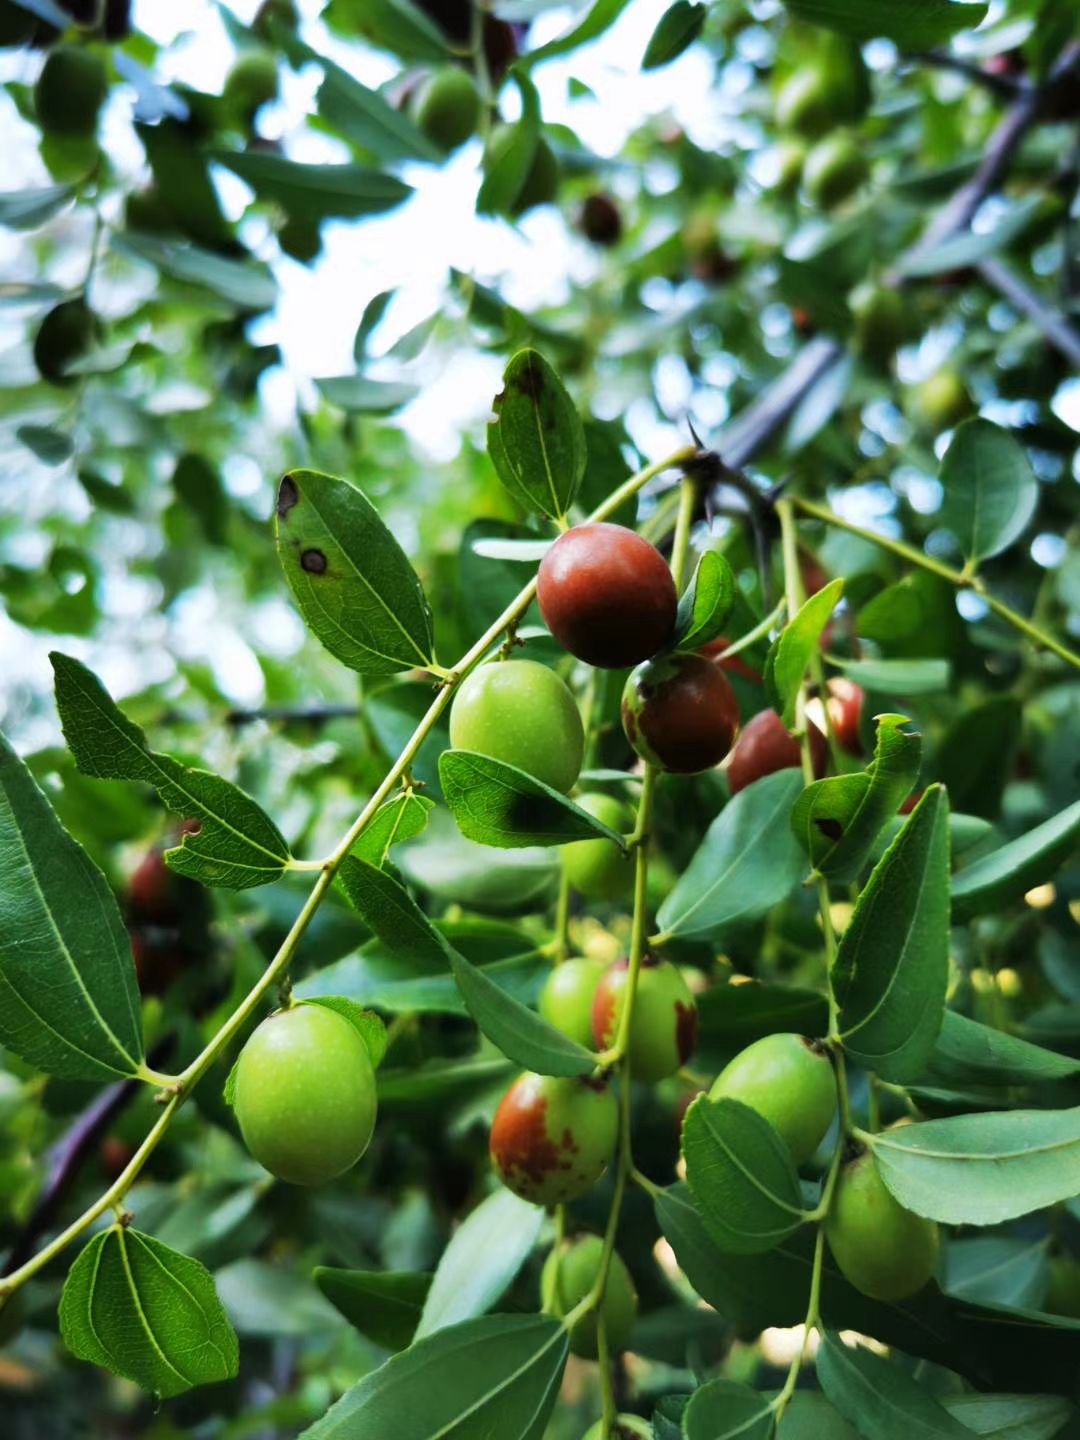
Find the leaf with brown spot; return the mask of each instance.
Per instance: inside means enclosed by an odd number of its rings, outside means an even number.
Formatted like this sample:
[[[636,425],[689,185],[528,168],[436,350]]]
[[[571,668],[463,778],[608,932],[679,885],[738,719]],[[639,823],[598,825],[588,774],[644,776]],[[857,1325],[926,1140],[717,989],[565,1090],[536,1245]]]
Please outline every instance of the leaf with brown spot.
[[[431,613],[419,580],[402,548],[363,492],[345,480],[311,471],[293,471],[284,477],[279,488],[276,525],[277,548],[285,574],[309,627],[331,653],[352,669],[371,675],[385,675],[432,664],[434,656]]]
[[[495,418],[488,426],[488,451],[501,481],[514,497],[529,510],[556,518],[565,515],[573,502],[584,473],[586,458],[585,430],[572,401],[555,371],[537,351],[525,348],[511,359],[504,374],[504,387],[493,403]]]

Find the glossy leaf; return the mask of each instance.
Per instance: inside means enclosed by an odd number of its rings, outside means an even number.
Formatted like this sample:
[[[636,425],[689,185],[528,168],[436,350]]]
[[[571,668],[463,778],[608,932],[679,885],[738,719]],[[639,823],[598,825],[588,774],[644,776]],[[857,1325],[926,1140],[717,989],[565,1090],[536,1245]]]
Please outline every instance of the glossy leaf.
[[[65,463],[74,453],[75,447],[71,436],[51,426],[27,424],[18,426],[16,430],[16,437],[40,461],[51,466],[58,466]]]
[[[253,189],[260,200],[269,200],[278,203],[293,217],[315,221],[331,218],[352,218],[381,214],[399,205],[412,194],[411,187],[393,176],[353,164],[312,164],[291,160],[279,155],[248,150],[240,152],[217,149],[211,157],[230,170]]]
[[[203,288],[242,311],[263,311],[273,306],[277,298],[277,285],[268,266],[254,260],[233,259],[185,242],[162,239],[148,234],[126,232],[113,238],[111,244],[152,264],[162,273],[176,280]]]
[[[823,1034],[828,1025],[828,1005],[825,997],[809,989],[770,984],[741,982],[737,984],[714,984],[697,997],[699,1034],[702,1040],[719,1041],[735,1050],[743,1048],[752,1041],[771,1033],[790,1032],[811,1036]]]
[[[720,634],[731,613],[735,598],[735,579],[729,563],[718,551],[704,551],[689,584],[679,601],[675,630],[672,642],[674,648],[689,651],[698,649]]]
[[[972,565],[1002,552],[1018,539],[1030,523],[1038,502],[1038,484],[1024,449],[1007,431],[980,417],[959,425],[942,463],[940,479],[944,491],[939,521],[956,536],[965,559]]]
[[[941,1402],[951,1415],[975,1434],[998,1440],[1052,1440],[1075,1413],[1068,1400],[1055,1395],[997,1394],[969,1394],[943,1395]]]
[[[525,1069],[542,1074],[562,1076],[583,1076],[591,1073],[597,1064],[595,1055],[555,1029],[532,1010],[504,990],[481,968],[473,965],[458,953],[450,952],[450,965],[467,1009],[481,1030],[503,1054]]]
[[[521,115],[514,124],[508,138],[498,145],[488,144],[484,156],[484,176],[476,200],[477,213],[483,215],[510,215],[532,168],[540,138],[541,119],[539,95],[531,79],[523,67],[517,65],[512,72],[521,97]],[[495,298],[492,291],[480,297],[482,304],[487,296]],[[470,300],[475,304],[477,297],[474,290]]]
[[[135,1074],[144,1058],[138,993],[128,936],[115,900],[104,876],[60,823],[55,812],[21,760],[0,735],[0,1041],[35,1068],[61,1077],[102,1080]]]
[[[431,1275],[408,1272],[363,1271],[319,1266],[312,1272],[314,1280],[324,1295],[360,1333],[382,1348],[395,1351],[406,1349],[412,1342],[432,1279]]]
[[[994,1234],[953,1240],[946,1247],[944,1289],[955,1297],[980,1303],[1033,1306],[1040,1301],[1047,1287],[1047,1247],[1044,1239],[1033,1240],[1016,1236]]]
[[[841,1414],[852,1423],[867,1440],[910,1440],[915,1434],[922,1440],[969,1440],[970,1432],[912,1377],[882,1357],[862,1347],[845,1345],[835,1333],[827,1332],[817,1357],[817,1373],[822,1389]]]
[[[839,1413],[822,1393],[798,1389],[792,1397],[776,1430],[776,1440],[858,1440],[858,1433]]]
[[[901,1083],[917,1078],[933,1050],[943,1019],[948,972],[949,936],[949,866],[947,798],[939,786],[928,789],[905,826],[874,869],[842,937],[834,967],[833,986],[839,1008],[839,1035],[848,1054],[859,1064],[887,1080]]]
[[[526,349],[515,354],[504,371],[503,388],[493,402],[495,418],[487,427],[488,452],[501,481],[514,497],[527,508],[556,519],[566,514],[574,499],[584,473],[586,454],[584,429],[577,410],[556,372],[536,350]]]
[[[921,1078],[927,1083],[948,1087],[1033,1085],[1056,1081],[1080,1073],[1080,1060],[1050,1050],[947,1010],[940,1034]]]
[[[45,224],[75,199],[74,186],[61,184],[28,189],[0,192],[0,226],[16,230],[31,230]]]
[[[770,648],[766,662],[765,683],[770,699],[788,728],[795,724],[796,700],[811,658],[817,650],[822,635],[843,592],[843,579],[835,579],[808,599],[783,629]]]
[[[666,936],[705,936],[714,939],[758,919],[793,892],[805,871],[805,858],[791,828],[791,810],[802,788],[802,775],[792,768],[763,777],[739,793],[714,820],[686,869],[658,910],[657,925]]]
[[[446,801],[465,838],[488,846],[509,848],[556,845],[579,839],[608,838],[623,847],[623,837],[606,827],[555,790],[521,770],[494,758],[463,750],[448,750],[439,757],[439,774]]]
[[[279,879],[290,859],[288,846],[277,827],[256,802],[230,782],[207,771],[194,769],[149,748],[144,733],[120,711],[94,674],[72,657],[52,652],[56,697],[66,740],[81,773],[100,779],[140,782],[152,785],[170,813],[199,823],[197,832],[183,834],[180,846],[165,852],[170,868],[205,884],[239,890]]]
[[[658,21],[645,50],[641,68],[646,71],[662,67],[677,58],[698,38],[707,17],[707,6],[690,0],[675,0]]]
[[[438,1440],[458,1429],[462,1435],[516,1436],[524,1440],[539,1440],[556,1398],[567,1355],[567,1336],[558,1321],[538,1315],[500,1315],[464,1322],[428,1336],[365,1377],[302,1435],[302,1440],[355,1440],[362,1436],[394,1435],[394,1440]]]
[[[838,658],[835,663],[844,675],[867,690],[906,698],[928,694],[939,694],[949,687],[951,667],[948,660],[937,658],[889,659],[869,659],[851,660]]]
[[[1029,890],[1047,880],[1075,849],[1080,838],[1080,800],[1047,821],[1009,843],[974,861],[955,876],[952,883],[953,912],[957,919],[965,920],[973,916],[998,910],[1019,899]]]
[[[1080,1193],[1080,1107],[1055,1111],[1020,1110],[958,1116],[924,1122],[874,1136],[872,1143],[881,1176],[901,1204],[917,1213],[950,1224],[991,1225],[1040,1209]]]
[[[798,1177],[787,1146],[768,1122],[741,1102],[725,1099],[715,1102],[699,1096],[688,1109],[682,1130],[682,1147],[688,1184],[710,1234],[722,1250],[751,1255],[769,1249],[801,1225],[805,1219]]]
[[[409,789],[397,795],[380,806],[353,848],[353,855],[381,868],[385,865],[393,846],[418,837],[425,829],[434,803],[430,798]]]
[[[431,615],[422,587],[404,552],[367,497],[347,481],[301,469],[284,475],[277,494],[277,548],[287,579],[308,625],[331,653],[352,669],[383,676],[428,664],[432,658],[433,640]]]
[[[76,1356],[136,1382],[146,1390],[163,1397],[175,1396],[195,1386],[226,1380],[237,1374],[238,1339],[217,1295],[212,1277],[201,1263],[140,1232],[117,1225],[94,1236],[74,1263],[65,1284],[58,1314],[64,1342]]]
[[[448,948],[442,937],[400,881],[387,871],[353,854],[347,857],[338,871],[338,881],[350,902],[389,953],[408,965],[410,972],[445,969],[448,957]]]
[[[862,0],[783,0],[792,13],[813,24],[822,26],[861,42],[879,37],[890,39],[903,50],[924,50],[944,43],[959,31],[979,25],[987,14],[988,6],[984,3],[956,3],[952,0],[904,0],[893,5],[868,7]]]
[[[769,1398],[738,1382],[722,1378],[713,1380],[702,1386],[693,1394],[683,1416],[683,1433],[687,1440],[762,1440],[769,1440],[773,1433],[773,1409]]]
[[[792,827],[817,870],[841,882],[858,878],[883,828],[892,820],[918,779],[922,750],[921,735],[901,728],[908,723],[905,716],[889,714],[878,716],[874,757],[865,771],[822,779],[807,786],[798,797],[792,812]]]
[[[324,78],[316,96],[316,108],[323,119],[347,139],[386,162],[419,159],[439,162],[443,157],[437,146],[422,133],[407,112],[394,107],[378,92],[362,84],[345,69],[325,57],[312,54],[323,67]]]
[[[320,378],[315,382],[326,400],[331,404],[351,413],[384,415],[392,413],[412,401],[419,392],[418,387],[408,382],[375,380],[363,375],[344,375]]]
[[[535,1247],[546,1217],[542,1208],[522,1200],[502,1187],[483,1200],[455,1230],[441,1258],[426,1299],[416,1336],[418,1340],[446,1327],[481,1316],[500,1300]]]
[[[547,59],[565,54],[599,37],[616,21],[630,0],[594,0],[585,17],[569,31],[530,52],[525,58],[525,63],[533,66]]]

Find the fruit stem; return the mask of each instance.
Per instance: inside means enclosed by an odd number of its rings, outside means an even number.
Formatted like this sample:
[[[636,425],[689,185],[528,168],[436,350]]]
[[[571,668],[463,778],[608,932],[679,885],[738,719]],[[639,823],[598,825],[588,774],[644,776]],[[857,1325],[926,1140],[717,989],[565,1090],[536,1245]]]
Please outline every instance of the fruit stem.
[[[556,908],[555,928],[551,949],[551,956],[554,964],[559,965],[568,958],[569,948],[569,939],[568,935],[570,914],[571,886],[565,870],[561,875]]]
[[[798,496],[787,502],[778,502],[777,510],[782,503],[793,505],[800,513],[863,539],[942,579],[959,590],[969,589],[978,594],[992,611],[1027,638],[1038,648],[1048,650],[1075,668],[1080,669],[1080,656],[1039,626],[1026,618],[989,592],[981,580],[936,560],[911,545],[857,525],[845,519],[827,507]]]
[[[108,1189],[51,1242],[0,1281],[0,1308],[17,1289],[87,1230],[108,1208],[121,1201],[168,1129],[176,1111],[226,1047],[258,1009],[265,997],[285,974],[304,933],[332,885],[337,871],[377,811],[409,772],[422,745],[449,704],[458,684],[481,662],[507,629],[524,615],[535,596],[537,581],[535,575],[445,677],[406,745],[335,850],[323,863],[317,880],[275,956],[254,986],[179,1077],[165,1077],[167,1098],[160,1115],[123,1171]],[[669,456],[642,469],[619,486],[587,517],[588,521],[603,520],[657,475],[690,462],[698,452],[696,446],[684,446]],[[642,881],[641,918],[635,922],[644,939],[644,885]],[[620,1159],[621,1189],[625,1189],[627,1159]],[[647,863],[642,849],[638,862],[643,874]],[[648,775],[641,802],[647,805]]]
[[[670,567],[676,590],[681,592],[687,559],[695,509],[699,491],[699,485],[693,474],[687,473],[683,478],[680,487],[679,507],[677,516]]]

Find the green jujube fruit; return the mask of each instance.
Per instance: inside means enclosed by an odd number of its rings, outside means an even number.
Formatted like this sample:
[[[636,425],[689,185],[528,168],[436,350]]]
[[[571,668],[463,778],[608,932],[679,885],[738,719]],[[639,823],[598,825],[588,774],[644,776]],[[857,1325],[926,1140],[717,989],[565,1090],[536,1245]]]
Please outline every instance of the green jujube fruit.
[[[831,209],[850,197],[866,180],[869,170],[864,150],[851,135],[839,131],[816,143],[807,155],[803,171],[803,183],[808,199],[825,209]]]
[[[475,133],[480,118],[481,104],[479,92],[471,75],[461,68],[449,67],[437,72],[420,89],[416,103],[415,116],[418,127],[426,136],[445,150],[456,149]]]
[[[940,1243],[938,1224],[904,1209],[890,1193],[880,1175],[872,1153],[867,1151],[841,1169],[826,1227],[826,1236],[833,1256],[842,1273],[860,1292],[880,1301],[899,1301],[921,1290],[935,1272]]]
[[[604,1242],[597,1236],[590,1235],[572,1243],[561,1250],[553,1250],[545,1263],[541,1283],[541,1296],[551,1296],[552,1313],[561,1318],[570,1313],[591,1291],[599,1274]],[[637,1314],[637,1296],[630,1273],[616,1252],[612,1255],[602,1307],[609,1348],[614,1355],[626,1348]],[[572,1353],[582,1358],[596,1359],[598,1354],[597,1329],[597,1310],[583,1316],[569,1330],[569,1345]]]
[[[64,45],[52,50],[46,60],[35,86],[35,111],[39,124],[45,132],[70,137],[84,137],[92,135],[96,129],[99,115],[107,94],[108,84],[104,60],[95,52],[75,46]]]
[[[593,1048],[592,1010],[597,987],[606,967],[605,962],[585,957],[574,957],[554,967],[539,996],[539,1012],[548,1023],[572,1040],[589,1049]]]
[[[731,1099],[742,1102],[765,1118],[786,1142],[796,1165],[802,1165],[812,1156],[833,1122],[837,1106],[836,1084],[833,1068],[826,1054],[814,1048],[804,1037],[791,1033],[778,1033],[759,1038],[733,1058],[717,1078],[710,1091],[710,1100]]]
[[[450,738],[452,747],[476,752],[515,766],[563,794],[570,790],[579,776],[584,749],[584,732],[577,704],[567,685],[553,670],[535,661],[510,660],[485,664],[465,679],[455,696],[450,715]]]
[[[634,857],[624,852],[614,841],[601,839],[574,841],[562,847],[561,855],[564,874],[572,888],[587,898],[613,901],[625,895],[632,889],[634,879]],[[628,805],[607,794],[591,793],[576,798],[577,805],[610,829],[623,834],[633,829],[634,814]]]

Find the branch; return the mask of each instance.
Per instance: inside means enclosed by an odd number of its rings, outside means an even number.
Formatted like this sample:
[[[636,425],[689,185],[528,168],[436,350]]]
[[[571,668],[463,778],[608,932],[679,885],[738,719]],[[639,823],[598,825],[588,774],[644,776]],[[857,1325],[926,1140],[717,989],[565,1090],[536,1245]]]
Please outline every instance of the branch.
[[[286,724],[322,724],[333,720],[358,718],[362,713],[360,707],[354,704],[340,704],[329,703],[304,707],[274,706],[262,708],[230,710],[224,717],[226,725],[240,727],[261,721]]]
[[[1031,87],[1023,79],[1005,74],[996,74],[970,61],[965,60],[948,52],[928,51],[913,53],[907,58],[922,65],[951,71],[964,76],[1002,99],[1010,100],[1027,91]]]
[[[1023,281],[998,259],[988,257],[977,263],[977,267],[983,278],[1005,298],[1014,308],[1032,320],[1044,337],[1064,355],[1075,368],[1080,369],[1080,334],[1054,309],[1049,306]]]

